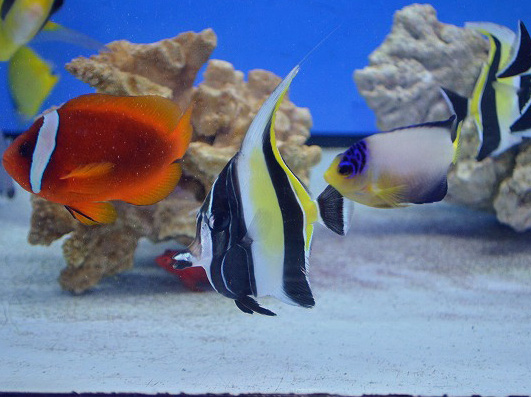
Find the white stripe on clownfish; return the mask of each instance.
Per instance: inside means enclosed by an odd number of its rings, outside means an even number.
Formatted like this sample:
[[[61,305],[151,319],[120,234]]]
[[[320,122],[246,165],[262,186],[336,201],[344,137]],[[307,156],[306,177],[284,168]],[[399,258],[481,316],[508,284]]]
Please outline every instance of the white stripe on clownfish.
[[[43,123],[39,131],[35,148],[33,154],[30,172],[30,182],[33,193],[38,194],[41,190],[42,179],[56,146],[56,139],[59,126],[59,115],[57,111],[53,111],[43,115]]]

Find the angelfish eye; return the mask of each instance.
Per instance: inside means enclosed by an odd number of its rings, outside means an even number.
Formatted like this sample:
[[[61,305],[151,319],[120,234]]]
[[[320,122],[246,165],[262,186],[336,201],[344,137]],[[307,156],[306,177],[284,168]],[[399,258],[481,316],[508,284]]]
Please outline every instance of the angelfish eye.
[[[343,162],[339,164],[338,171],[340,175],[346,176],[351,175],[353,171],[353,167],[352,165],[348,163]]]
[[[25,158],[30,157],[32,154],[32,149],[31,144],[27,141],[25,141],[19,146],[18,151],[19,155]]]

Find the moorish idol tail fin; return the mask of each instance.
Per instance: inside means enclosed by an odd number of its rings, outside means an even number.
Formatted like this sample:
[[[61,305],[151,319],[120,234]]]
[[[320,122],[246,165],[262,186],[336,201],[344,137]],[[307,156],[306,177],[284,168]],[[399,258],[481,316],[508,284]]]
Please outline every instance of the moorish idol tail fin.
[[[524,137],[531,137],[531,100],[529,100],[525,107],[522,110],[522,115],[511,125],[510,129],[512,133],[516,133],[520,134]]]
[[[497,74],[497,78],[504,78],[516,76],[518,75],[531,73],[531,38],[523,22],[519,20],[519,27],[517,37],[513,46],[510,59],[509,59],[505,68]]]
[[[252,314],[255,312],[259,314],[270,316],[277,316],[274,312],[260,306],[257,301],[249,296],[243,296],[235,299],[235,303],[238,308],[243,312],[248,314]]]
[[[344,198],[335,188],[330,185],[329,184],[318,197],[317,200],[321,220],[324,225],[332,231],[340,235],[346,235],[350,226],[351,215],[352,211],[352,203]]]

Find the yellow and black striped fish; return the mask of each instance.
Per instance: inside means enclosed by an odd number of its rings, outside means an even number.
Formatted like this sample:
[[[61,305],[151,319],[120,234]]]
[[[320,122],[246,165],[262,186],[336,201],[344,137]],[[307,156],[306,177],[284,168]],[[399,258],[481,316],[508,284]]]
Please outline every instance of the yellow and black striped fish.
[[[531,117],[529,109],[531,98],[531,77],[529,68],[531,67],[531,39],[523,23],[519,23],[518,35],[506,27],[486,22],[466,23],[467,28],[474,29],[487,37],[490,44],[488,61],[484,64],[473,91],[472,98],[468,100],[453,93],[449,94],[458,115],[460,122],[459,113],[470,114],[474,119],[480,139],[480,144],[476,160],[480,161],[489,156],[497,156],[513,146],[519,144],[525,138],[531,137]],[[465,109],[461,113],[457,109]]]
[[[308,262],[315,221],[321,221],[332,230],[341,235],[346,234],[349,206],[336,190],[326,189],[316,201],[312,200],[306,189],[285,163],[277,149],[274,128],[275,114],[292,80],[300,69],[297,65],[279,85],[262,106],[249,128],[239,151],[228,163],[215,181],[198,214],[196,239],[187,251],[174,257],[178,269],[194,266],[203,266],[214,289],[223,295],[234,300],[238,308],[244,312],[274,315],[271,311],[260,306],[253,297],[272,296],[284,302],[309,308],[315,304],[308,278],[309,266]]]

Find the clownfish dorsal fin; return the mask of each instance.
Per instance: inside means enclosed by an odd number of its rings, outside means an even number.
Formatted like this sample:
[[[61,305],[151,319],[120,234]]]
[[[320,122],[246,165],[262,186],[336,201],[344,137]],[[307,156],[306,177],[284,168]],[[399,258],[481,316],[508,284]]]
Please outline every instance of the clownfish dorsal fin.
[[[165,198],[171,193],[177,184],[181,176],[182,172],[181,165],[178,163],[172,163],[159,174],[152,177],[145,183],[128,192],[123,196],[118,198],[118,199],[134,205],[152,205]]]
[[[60,178],[61,179],[77,178],[84,179],[89,178],[100,177],[106,175],[113,170],[114,164],[110,162],[97,162],[81,165],[76,168]]]
[[[117,216],[116,210],[112,204],[108,202],[85,202],[83,203],[77,203],[65,206],[72,216],[83,224],[88,225],[107,224],[112,223],[116,220]]]
[[[165,133],[172,133],[178,125],[181,118],[182,113],[179,106],[169,99],[156,95],[134,96],[116,96],[97,93],[82,95],[67,102],[61,109],[65,111],[78,110],[101,112],[108,114],[112,114],[127,115],[134,119],[148,124]]]

